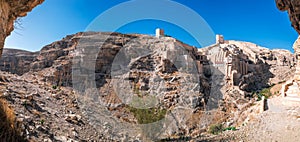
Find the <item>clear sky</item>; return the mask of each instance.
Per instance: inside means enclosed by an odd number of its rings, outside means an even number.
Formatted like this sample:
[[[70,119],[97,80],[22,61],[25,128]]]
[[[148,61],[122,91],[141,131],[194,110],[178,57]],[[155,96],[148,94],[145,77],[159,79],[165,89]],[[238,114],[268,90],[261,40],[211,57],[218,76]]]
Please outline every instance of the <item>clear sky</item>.
[[[173,0],[190,8],[203,17],[215,33],[224,35],[225,39],[230,40],[239,40],[252,42],[272,49],[277,48],[284,48],[292,51],[292,46],[298,35],[292,27],[286,12],[282,12],[276,9],[275,0]],[[43,4],[37,7],[25,17],[20,19],[22,20],[10,37],[6,41],[5,48],[16,48],[34,51],[40,50],[44,46],[53,42],[59,40],[67,35],[85,31],[86,27],[100,14],[114,6],[127,1],[123,0],[46,0]],[[118,32],[129,33],[154,34],[155,28],[160,27],[164,29],[167,34],[187,43],[199,47],[201,46],[187,32],[175,25],[169,23],[156,20],[143,20],[131,23],[124,26],[117,30]],[[122,11],[118,17],[110,17],[113,19],[122,17]],[[143,11],[136,11],[141,14]]]

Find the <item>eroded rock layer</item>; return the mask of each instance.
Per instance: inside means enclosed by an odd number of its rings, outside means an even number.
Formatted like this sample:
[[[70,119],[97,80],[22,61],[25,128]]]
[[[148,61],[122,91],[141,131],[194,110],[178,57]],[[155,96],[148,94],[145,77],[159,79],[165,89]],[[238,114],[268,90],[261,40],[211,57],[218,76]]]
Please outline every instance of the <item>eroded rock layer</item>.
[[[27,15],[27,12],[29,12],[35,7],[43,2],[45,0],[0,0],[0,55],[1,55],[6,37],[10,35],[14,28],[14,24],[15,20],[19,17],[23,17]]]

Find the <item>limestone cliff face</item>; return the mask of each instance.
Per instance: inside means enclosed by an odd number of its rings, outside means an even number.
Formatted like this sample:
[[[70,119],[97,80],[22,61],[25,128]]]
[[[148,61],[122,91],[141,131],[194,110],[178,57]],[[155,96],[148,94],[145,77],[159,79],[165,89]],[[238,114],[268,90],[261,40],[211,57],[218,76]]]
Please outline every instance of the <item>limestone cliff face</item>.
[[[0,55],[1,55],[6,37],[10,35],[14,28],[14,24],[15,20],[19,17],[22,17],[27,15],[27,12],[29,12],[35,7],[43,2],[45,0],[0,0]]]
[[[295,68],[295,58],[291,52],[286,50],[277,49],[271,50],[249,42],[237,41],[230,40],[220,44],[214,45],[204,48],[199,49],[199,51],[206,53],[209,59],[212,63],[217,68],[225,75],[226,80],[228,80],[228,84],[233,84],[230,86],[238,86],[241,90],[250,92],[262,89],[267,87],[272,84],[277,84],[280,82],[285,81],[291,78],[294,72]],[[222,92],[225,93],[226,89]]]
[[[3,54],[0,60],[0,65],[3,71],[5,71],[20,75],[21,75],[29,71],[30,71],[30,66],[29,66],[35,59],[38,54],[37,52],[30,52],[22,50],[12,49],[4,49],[3,52]]]
[[[146,35],[94,32],[85,32],[71,35],[43,47],[40,51],[35,53],[19,50],[5,49],[0,64],[0,70],[20,75],[18,77],[12,76],[12,80],[19,77],[29,81],[38,88],[45,88],[46,92],[51,88],[68,88],[72,91],[76,90],[96,100],[101,103],[95,106],[86,99],[77,97],[79,106],[85,106],[95,110],[84,110],[94,126],[102,125],[92,118],[100,119],[108,123],[119,126],[118,122],[125,122],[130,124],[145,123],[144,120],[139,120],[130,105],[139,108],[138,104],[130,104],[134,98],[137,103],[140,98],[150,99],[154,95],[157,101],[150,101],[148,105],[159,104],[162,110],[174,111],[174,115],[181,125],[175,123],[171,117],[170,128],[164,128],[166,135],[183,133],[187,135],[198,134],[216,121],[211,117],[217,118],[230,115],[232,111],[239,112],[236,108],[243,106],[250,106],[254,97],[247,97],[247,92],[256,91],[287,78],[294,73],[289,69],[294,68],[293,57],[290,52],[281,50],[270,50],[251,43],[232,41],[199,50],[170,37],[164,37],[158,38]],[[94,116],[102,112],[92,112],[106,108],[112,116],[108,119],[102,116]],[[183,106],[191,111],[185,111],[187,118],[183,118],[183,113],[179,112],[178,106]],[[120,124],[116,136],[127,135],[121,131],[126,127]],[[210,114],[201,114],[203,110],[223,110]],[[113,135],[104,131],[104,126],[100,126],[100,134]],[[94,84],[99,94],[93,95],[91,88]],[[231,124],[245,120],[244,118],[230,120]],[[229,62],[234,72],[227,72]],[[43,103],[48,101],[43,95],[40,99]],[[66,101],[70,101],[68,95],[62,95]],[[51,96],[58,97],[58,93],[54,92]],[[12,90],[17,89],[11,81]],[[232,83],[230,76],[237,80]],[[26,82],[21,82],[20,86],[25,86]],[[207,121],[199,124],[199,119]],[[129,125],[126,129],[135,129]],[[54,116],[46,116],[54,120]],[[59,131],[51,126],[51,130]],[[27,88],[28,93],[33,91]],[[89,81],[91,78],[95,84]],[[231,58],[232,62],[226,61]],[[238,115],[233,118],[240,118]]]
[[[90,102],[79,95],[77,99],[80,106],[87,106],[83,110],[90,119],[91,124],[98,127],[99,132],[107,136],[114,135],[119,139],[123,135],[128,135],[134,137],[142,132],[137,131],[135,124],[145,124],[149,122],[139,118],[135,112],[140,111],[132,108],[149,107],[134,103],[146,98],[150,104],[154,103],[160,107],[155,108],[163,114],[167,110],[173,111],[174,116],[166,115],[165,117],[172,122],[168,128],[163,128],[164,132],[164,136],[172,134],[178,135],[181,133],[190,134],[199,131],[200,125],[197,121],[190,122],[191,117],[200,117],[198,111],[204,110],[208,100],[209,89],[209,84],[206,78],[198,72],[197,63],[199,59],[197,49],[187,45],[173,38],[167,37],[158,38],[146,35],[128,35],[116,33],[109,33],[87,32],[74,34],[46,46],[36,53],[6,49],[0,64],[1,70],[21,75],[29,81],[43,88],[47,88],[54,86],[61,88],[69,87],[73,86],[74,90],[90,96],[97,99],[100,104],[94,106],[94,101]],[[92,96],[89,79],[94,77],[95,85],[99,92],[99,95]],[[104,124],[98,122],[99,119],[110,125],[118,126],[113,133],[108,133],[105,126],[98,126]],[[109,110],[112,116],[110,119],[103,117],[102,112],[91,112],[101,110],[104,108]],[[188,117],[182,117],[179,107],[182,106],[190,109],[186,112]],[[49,134],[57,133],[62,131],[51,126],[51,131]],[[123,126],[124,122],[129,125],[125,128],[135,131],[130,133],[124,132],[125,126]],[[30,132],[29,136],[38,141],[42,141],[34,136],[34,132]],[[212,123],[209,119],[206,123],[200,123],[206,127]],[[55,116],[46,116],[52,121],[56,121]],[[61,95],[66,97],[66,102],[70,101],[69,95]],[[40,95],[46,100],[38,99],[43,102],[47,102],[45,95]],[[190,127],[198,128],[189,132]],[[55,97],[59,97],[58,93],[53,93]],[[154,122],[157,118],[153,119],[147,118]],[[175,120],[182,122],[178,125]],[[38,135],[45,135],[41,131]],[[80,139],[85,137],[79,134]],[[150,98],[156,98],[153,102]],[[93,108],[89,110],[84,110],[88,108]],[[96,117],[98,120],[92,120]],[[26,122],[25,125],[31,125]]]

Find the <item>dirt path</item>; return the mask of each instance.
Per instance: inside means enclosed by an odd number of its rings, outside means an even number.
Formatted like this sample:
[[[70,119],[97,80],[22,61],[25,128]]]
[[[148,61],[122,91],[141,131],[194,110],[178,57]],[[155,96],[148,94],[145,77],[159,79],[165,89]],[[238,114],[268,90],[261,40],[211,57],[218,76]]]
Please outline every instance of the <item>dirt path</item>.
[[[242,127],[238,131],[234,132],[226,132],[222,135],[234,135],[234,141],[252,141],[258,142],[262,141],[267,142],[300,142],[300,102],[296,102],[285,99],[281,97],[276,97],[268,100],[268,110],[257,116],[257,119]]]

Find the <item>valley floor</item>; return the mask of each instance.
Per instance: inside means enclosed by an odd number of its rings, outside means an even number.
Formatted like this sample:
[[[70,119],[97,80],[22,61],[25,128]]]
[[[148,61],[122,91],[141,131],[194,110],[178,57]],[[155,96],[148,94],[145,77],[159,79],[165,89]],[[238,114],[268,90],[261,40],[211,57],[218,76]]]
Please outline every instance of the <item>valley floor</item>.
[[[268,106],[268,110],[264,112],[259,115],[255,119],[241,127],[236,131],[227,131],[211,139],[218,141],[234,141],[241,142],[239,141],[254,142],[296,142],[300,140],[300,102],[292,101],[281,97],[280,95],[276,97],[270,98],[267,102]]]

